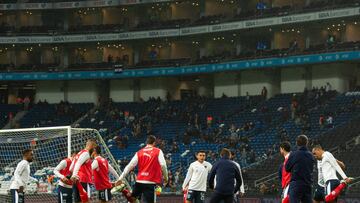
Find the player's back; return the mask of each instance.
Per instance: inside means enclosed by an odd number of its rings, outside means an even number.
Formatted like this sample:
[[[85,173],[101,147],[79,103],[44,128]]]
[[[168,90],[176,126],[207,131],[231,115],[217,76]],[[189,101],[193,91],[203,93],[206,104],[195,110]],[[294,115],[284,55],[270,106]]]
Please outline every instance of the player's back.
[[[137,180],[140,181],[151,181],[157,183],[161,183],[162,174],[161,170],[161,166],[159,160],[160,149],[155,147],[147,146],[137,152],[138,162],[138,168],[139,170]]]
[[[94,179],[94,183],[96,190],[102,190],[107,189],[112,187],[112,186],[109,179],[109,166],[108,161],[104,158],[100,156],[98,156],[94,159],[98,162],[98,168],[93,171]]]
[[[312,175],[313,173],[313,168],[315,161],[315,160],[313,156],[308,150],[306,147],[300,147],[299,150],[295,151],[291,153],[285,167],[292,166],[291,169],[291,182],[295,182],[299,184],[311,185],[313,181]]]

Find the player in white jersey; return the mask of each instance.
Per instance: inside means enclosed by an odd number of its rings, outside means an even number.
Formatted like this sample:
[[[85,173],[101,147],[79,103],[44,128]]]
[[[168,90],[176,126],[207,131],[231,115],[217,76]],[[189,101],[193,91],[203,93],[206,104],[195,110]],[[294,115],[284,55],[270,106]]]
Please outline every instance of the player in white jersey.
[[[194,162],[190,164],[187,174],[182,186],[183,190],[183,191],[187,191],[186,200],[187,203],[205,203],[205,196],[207,185],[207,181],[208,175],[211,170],[212,166],[210,163],[205,161],[206,155],[205,151],[198,151],[196,154],[197,161]]]
[[[314,156],[318,161],[318,184],[320,187],[324,186],[324,198],[326,197],[325,196],[331,193],[331,191],[335,189],[340,183],[336,173],[339,173],[342,178],[343,179],[344,179],[346,183],[350,183],[351,179],[347,177],[342,168],[343,167],[344,169],[344,164],[341,162],[336,160],[333,155],[329,152],[328,151],[324,151],[322,147],[320,145],[316,145],[313,149],[312,151]],[[319,202],[322,200],[319,198],[315,201]],[[333,201],[336,202],[337,200]]]
[[[23,151],[23,160],[19,162],[14,173],[14,176],[10,186],[10,191],[11,195],[12,203],[23,203],[25,202],[24,193],[25,187],[29,180],[31,180],[37,183],[38,185],[38,181],[34,178],[30,176],[30,164],[33,160],[33,151],[30,149],[28,149]]]
[[[317,160],[318,177],[318,181],[317,185],[315,189],[313,200],[314,203],[319,203],[323,201],[324,201],[325,197],[325,184],[322,172],[322,169],[321,160]]]

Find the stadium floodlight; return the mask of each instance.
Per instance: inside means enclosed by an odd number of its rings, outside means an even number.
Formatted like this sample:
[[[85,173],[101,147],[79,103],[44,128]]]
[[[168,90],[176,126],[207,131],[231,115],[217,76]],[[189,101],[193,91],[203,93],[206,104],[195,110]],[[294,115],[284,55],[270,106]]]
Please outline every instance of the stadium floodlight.
[[[53,170],[62,159],[69,157],[74,153],[78,152],[84,148],[85,144],[88,139],[95,139],[102,149],[102,156],[107,159],[117,172],[121,174],[120,168],[98,131],[94,129],[80,128],[73,128],[69,126],[62,126],[60,127],[30,128],[20,129],[0,130],[0,202],[10,202],[9,189],[14,170],[18,162],[22,160],[22,151],[31,148],[34,154],[34,160],[31,165],[31,176],[39,180],[39,186],[33,182],[28,183],[25,192],[26,202],[57,202],[57,181],[54,177]],[[91,196],[95,200],[97,197],[97,192],[93,191]],[[119,200],[124,198],[120,197],[114,197]]]

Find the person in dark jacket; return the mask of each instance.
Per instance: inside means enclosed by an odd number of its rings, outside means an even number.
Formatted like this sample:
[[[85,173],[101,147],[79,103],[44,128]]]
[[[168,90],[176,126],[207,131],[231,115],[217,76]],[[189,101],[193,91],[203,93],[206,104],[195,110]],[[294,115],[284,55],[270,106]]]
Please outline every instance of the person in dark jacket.
[[[240,172],[238,168],[234,163],[234,162],[229,159],[231,154],[229,149],[223,148],[220,154],[221,158],[214,164],[209,176],[208,180],[209,186],[212,190],[214,187],[214,180],[216,175],[216,183],[215,190],[210,200],[210,203],[218,203],[222,201],[225,203],[232,203],[233,201],[234,194],[238,192],[242,183]]]
[[[311,153],[307,148],[308,140],[307,136],[303,135],[297,136],[296,143],[299,149],[296,151],[291,153],[286,164],[285,165],[285,169],[287,172],[291,172],[291,179],[289,189],[290,203],[312,203],[312,195],[313,171],[315,160]]]

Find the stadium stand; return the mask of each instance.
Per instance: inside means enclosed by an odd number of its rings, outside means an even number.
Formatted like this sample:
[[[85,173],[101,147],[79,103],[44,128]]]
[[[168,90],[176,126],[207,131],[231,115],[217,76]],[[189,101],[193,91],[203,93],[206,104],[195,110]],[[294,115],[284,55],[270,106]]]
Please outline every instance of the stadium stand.
[[[305,133],[313,140],[324,140],[324,147],[329,148],[338,146],[357,135],[357,131],[353,128],[358,125],[350,120],[357,115],[359,96],[350,94],[338,94],[334,91],[314,90],[305,93],[295,94],[282,94],[265,101],[261,96],[216,99],[194,98],[187,101],[173,101],[165,102],[154,98],[142,103],[110,103],[93,110],[89,111],[93,106],[89,104],[71,104],[65,103],[56,105],[42,104],[36,104],[21,121],[21,127],[48,126],[65,125],[73,123],[77,118],[86,114],[85,119],[79,123],[79,127],[90,127],[98,129],[103,135],[112,153],[120,162],[123,167],[140,147],[146,134],[153,133],[159,136],[159,145],[163,148],[170,166],[170,170],[174,175],[178,171],[184,176],[186,166],[191,162],[193,153],[200,149],[206,149],[210,152],[209,161],[215,161],[219,148],[226,146],[237,151],[237,159],[246,169],[246,173],[251,174],[246,180],[248,189],[253,192],[259,192],[253,186],[254,181],[260,178],[265,177],[275,171],[281,160],[278,156],[277,144],[282,140],[293,140],[299,133]],[[333,116],[334,122],[330,124],[319,125],[319,118],[322,114]],[[293,110],[291,106],[298,102],[298,106]],[[346,138],[338,135],[340,131]],[[208,120],[209,115],[213,120]]]
[[[206,149],[208,162],[214,163],[219,157],[219,150],[225,146],[236,152],[235,160],[241,164],[245,181],[246,196],[256,201],[263,197],[279,198],[280,192],[277,169],[284,158],[279,155],[279,142],[289,140],[295,149],[295,137],[305,133],[310,139],[310,144],[319,143],[347,165],[346,173],[357,178],[360,161],[357,156],[360,149],[360,88],[355,88],[360,82],[360,29],[359,14],[360,0],[256,1],[227,0],[194,2],[188,1],[159,2],[155,1],[96,1],[97,5],[90,9],[95,1],[75,0],[2,0],[0,4],[0,93],[2,101],[0,107],[0,127],[28,128],[71,125],[75,127],[97,129],[122,170],[127,165],[135,152],[144,146],[145,137],[151,133],[157,136],[156,143],[164,152],[169,171],[170,182],[163,192],[179,192],[188,166],[194,159],[195,151]],[[0,153],[0,200],[7,191],[16,162],[4,166],[1,159],[21,157],[20,151]],[[48,156],[57,161],[64,155],[55,150],[50,152],[52,141],[37,143],[37,159]],[[358,198],[360,193],[360,178],[345,193],[347,197]],[[33,169],[44,184],[46,175],[51,173],[52,168],[42,168],[35,164]],[[22,102],[17,102],[25,95],[31,95],[35,103],[25,108]],[[132,171],[129,180],[134,185],[135,175]],[[24,113],[18,123],[13,117]],[[45,9],[45,3],[52,3],[53,8]],[[80,103],[70,103],[63,100],[80,101]],[[56,9],[61,4],[67,8]],[[114,2],[122,5],[111,6]]]

